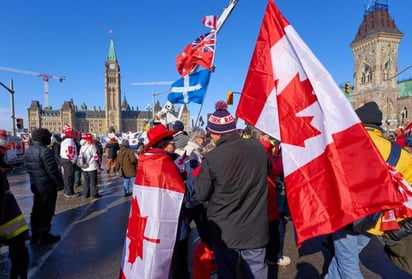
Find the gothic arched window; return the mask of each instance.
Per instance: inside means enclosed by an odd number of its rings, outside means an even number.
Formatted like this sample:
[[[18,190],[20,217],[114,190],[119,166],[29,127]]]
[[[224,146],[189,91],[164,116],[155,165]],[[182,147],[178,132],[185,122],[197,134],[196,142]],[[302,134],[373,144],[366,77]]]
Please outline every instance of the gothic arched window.
[[[361,76],[361,84],[364,84],[372,82],[373,77],[372,72],[372,70],[370,66],[369,65],[365,65],[364,69]]]

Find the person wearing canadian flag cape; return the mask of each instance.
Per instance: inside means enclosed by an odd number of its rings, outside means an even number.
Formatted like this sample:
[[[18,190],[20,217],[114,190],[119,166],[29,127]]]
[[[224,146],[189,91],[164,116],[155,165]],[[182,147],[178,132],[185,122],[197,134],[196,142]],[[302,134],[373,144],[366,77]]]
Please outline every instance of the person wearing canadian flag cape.
[[[188,278],[187,263],[184,256],[187,251],[187,244],[180,240],[185,240],[185,228],[181,214],[181,210],[185,188],[181,171],[173,160],[177,159],[172,155],[175,149],[173,135],[178,131],[168,130],[160,123],[146,133],[149,140],[144,152],[139,155],[139,159],[134,186],[129,219],[123,253],[121,268],[119,278],[125,279],[140,278],[160,279],[167,278],[169,273],[175,278]]]

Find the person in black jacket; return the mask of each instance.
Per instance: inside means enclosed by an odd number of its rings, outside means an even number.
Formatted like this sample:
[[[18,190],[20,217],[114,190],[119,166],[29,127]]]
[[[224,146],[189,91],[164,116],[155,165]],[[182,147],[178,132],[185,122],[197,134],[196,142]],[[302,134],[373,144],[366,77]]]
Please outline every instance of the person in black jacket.
[[[25,166],[30,176],[31,190],[33,194],[33,204],[30,221],[32,234],[30,244],[38,243],[42,245],[53,243],[60,240],[60,236],[51,234],[51,223],[55,210],[57,195],[57,191],[62,190],[64,183],[52,151],[47,147],[51,141],[51,134],[47,129],[39,128],[32,132],[32,144],[25,154]]]
[[[227,110],[227,104],[220,100],[216,105],[216,110],[208,119],[207,129],[216,145],[214,149],[206,153],[202,161],[199,174],[195,182],[195,193],[198,199],[208,203],[207,212],[208,226],[216,262],[218,278],[239,278],[241,274],[246,278],[267,278],[268,268],[265,259],[266,251],[265,247],[269,239],[268,208],[268,161],[266,153],[261,144],[255,139],[242,139],[236,130],[235,118]]]
[[[120,147],[118,142],[116,138],[114,137],[113,137],[109,139],[111,140],[106,144],[107,153],[106,170],[106,172],[109,174],[111,171],[112,168],[114,173],[118,171],[117,152],[119,151]]]

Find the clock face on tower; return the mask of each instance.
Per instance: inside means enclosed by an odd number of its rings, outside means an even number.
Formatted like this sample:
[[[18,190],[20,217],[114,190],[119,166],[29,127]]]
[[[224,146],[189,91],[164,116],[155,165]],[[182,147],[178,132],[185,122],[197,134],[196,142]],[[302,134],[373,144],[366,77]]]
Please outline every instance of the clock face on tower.
[[[116,68],[115,67],[115,65],[113,64],[109,64],[109,68],[112,69]]]

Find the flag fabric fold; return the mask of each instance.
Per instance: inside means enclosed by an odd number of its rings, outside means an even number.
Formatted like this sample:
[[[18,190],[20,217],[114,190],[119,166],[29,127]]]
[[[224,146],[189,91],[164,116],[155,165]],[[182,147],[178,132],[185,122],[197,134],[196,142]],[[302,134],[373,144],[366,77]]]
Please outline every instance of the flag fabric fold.
[[[198,65],[203,67],[208,70],[212,70],[213,66],[214,57],[216,44],[216,31],[212,30],[212,31],[201,36],[196,39],[191,43],[184,48],[183,52],[179,54],[176,58],[176,67],[179,74],[183,77],[191,72]]]
[[[160,279],[166,277],[169,272],[173,251],[177,233],[178,220],[185,189],[179,170],[171,158],[165,154],[160,152],[158,153],[144,153],[139,156],[139,164],[138,164],[128,225],[126,235],[119,278],[125,279],[142,278]]]
[[[402,201],[390,176],[385,163],[350,104],[343,95],[331,76],[306,45],[276,6],[272,0],[269,0],[236,112],[238,117],[281,141],[284,170],[288,201],[297,234],[298,248],[306,239],[331,233],[360,218],[383,209],[398,207]]]
[[[217,25],[217,16],[215,15],[207,15],[209,16],[204,16],[202,19],[202,23],[207,27],[212,29],[215,30]]]
[[[207,70],[201,70],[185,76],[174,82],[171,86],[170,92],[168,95],[168,99],[171,103],[176,104],[174,103],[186,104],[192,102],[202,104],[204,97],[206,93],[210,78],[211,72]]]

